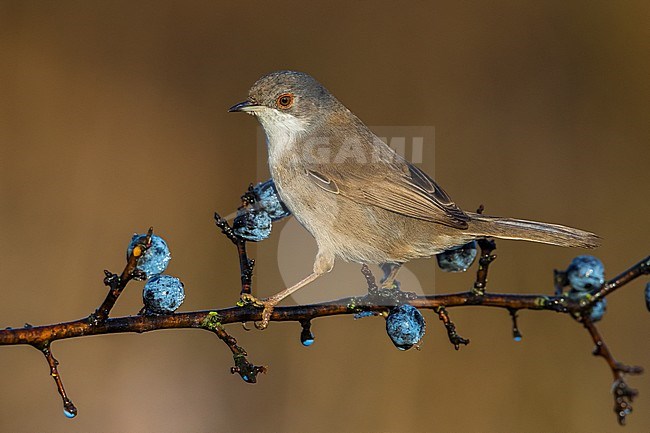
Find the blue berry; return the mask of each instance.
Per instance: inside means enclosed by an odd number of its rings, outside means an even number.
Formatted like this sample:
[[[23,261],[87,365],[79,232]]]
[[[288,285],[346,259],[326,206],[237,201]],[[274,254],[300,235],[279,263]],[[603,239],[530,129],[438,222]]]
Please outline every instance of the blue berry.
[[[574,291],[581,292],[588,292],[603,286],[605,280],[604,273],[604,265],[598,258],[588,255],[583,255],[574,258],[567,269],[566,274],[569,283]]]
[[[273,179],[270,179],[265,182],[259,183],[252,188],[260,207],[265,210],[273,221],[281,219],[291,215],[291,213],[279,197]]]
[[[436,256],[440,269],[446,272],[465,272],[473,263],[477,255],[477,245],[476,241],[473,241],[464,245],[450,249],[441,253]]]
[[[263,209],[249,208],[244,208],[239,210],[237,215],[234,220],[233,225],[233,229],[236,235],[249,241],[258,242],[264,240],[270,236],[272,225],[271,218],[268,212]]]
[[[604,315],[606,311],[607,303],[605,298],[603,298],[603,299],[597,302],[592,308],[590,314],[590,318],[592,322],[596,322],[601,320]]]
[[[165,271],[172,256],[166,243],[161,237],[152,234],[151,239],[151,246],[145,250],[143,254],[138,260],[137,269],[145,273],[148,278],[161,273]],[[131,254],[138,241],[147,236],[144,234],[134,234],[127,250],[127,259]]]
[[[649,281],[646,285],[644,293],[645,297],[645,301],[648,311],[650,311],[650,283]]]
[[[146,314],[166,314],[173,313],[183,302],[185,296],[183,283],[177,278],[163,274],[154,276],[146,282],[143,292],[143,298]]]
[[[386,329],[389,336],[396,347],[401,350],[408,350],[419,342],[425,333],[425,322],[424,318],[418,309],[408,304],[403,304],[392,309],[386,319]]]

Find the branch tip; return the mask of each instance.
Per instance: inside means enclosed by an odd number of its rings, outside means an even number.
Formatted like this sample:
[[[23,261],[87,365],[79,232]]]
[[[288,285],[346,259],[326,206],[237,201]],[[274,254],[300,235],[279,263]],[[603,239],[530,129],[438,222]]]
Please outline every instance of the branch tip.
[[[77,416],[78,411],[72,401],[68,398],[58,369],[59,361],[55,359],[51,350],[50,344],[49,340],[33,346],[44,355],[50,369],[50,375],[54,380],[59,394],[62,400],[64,413],[67,418],[73,418]]]

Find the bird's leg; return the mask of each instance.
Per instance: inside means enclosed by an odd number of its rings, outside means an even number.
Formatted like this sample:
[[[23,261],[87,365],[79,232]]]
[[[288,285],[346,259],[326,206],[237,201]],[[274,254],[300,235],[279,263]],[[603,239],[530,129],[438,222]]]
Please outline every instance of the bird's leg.
[[[326,255],[319,252],[315,260],[313,272],[307,277],[290,287],[283,290],[268,298],[260,300],[249,294],[242,294],[242,301],[257,306],[263,307],[262,320],[255,323],[256,328],[261,330],[267,328],[275,306],[285,298],[289,296],[306,285],[312,282],[322,275],[328,272],[333,268],[334,262],[334,255]]]
[[[403,264],[397,263],[384,263],[380,265],[380,266],[384,274],[380,282],[382,289],[392,289],[396,281],[395,280],[396,276],[402,265]]]
[[[321,274],[313,273],[294,285],[279,292],[272,296],[260,301],[263,306],[262,319],[261,321],[255,323],[256,328],[261,330],[265,329],[268,325],[275,306],[285,298],[318,278]]]

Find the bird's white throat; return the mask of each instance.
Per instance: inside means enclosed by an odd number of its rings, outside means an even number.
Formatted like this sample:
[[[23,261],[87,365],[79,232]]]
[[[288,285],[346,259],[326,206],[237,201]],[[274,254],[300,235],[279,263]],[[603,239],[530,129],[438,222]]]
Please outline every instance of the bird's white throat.
[[[295,140],[307,130],[309,123],[290,114],[268,107],[262,107],[259,109],[255,110],[255,114],[263,128],[267,137],[269,157],[272,161],[291,149]]]

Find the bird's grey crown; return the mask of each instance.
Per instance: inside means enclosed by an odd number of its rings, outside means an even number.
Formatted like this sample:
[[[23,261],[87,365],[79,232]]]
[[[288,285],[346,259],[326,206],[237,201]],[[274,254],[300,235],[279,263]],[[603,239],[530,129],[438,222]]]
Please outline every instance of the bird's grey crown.
[[[302,72],[284,70],[270,73],[258,79],[249,91],[249,100],[257,104],[277,109],[276,100],[281,94],[290,93],[294,95],[294,105],[287,112],[297,117],[303,117],[307,118],[335,110],[343,105],[320,83],[310,75]]]

